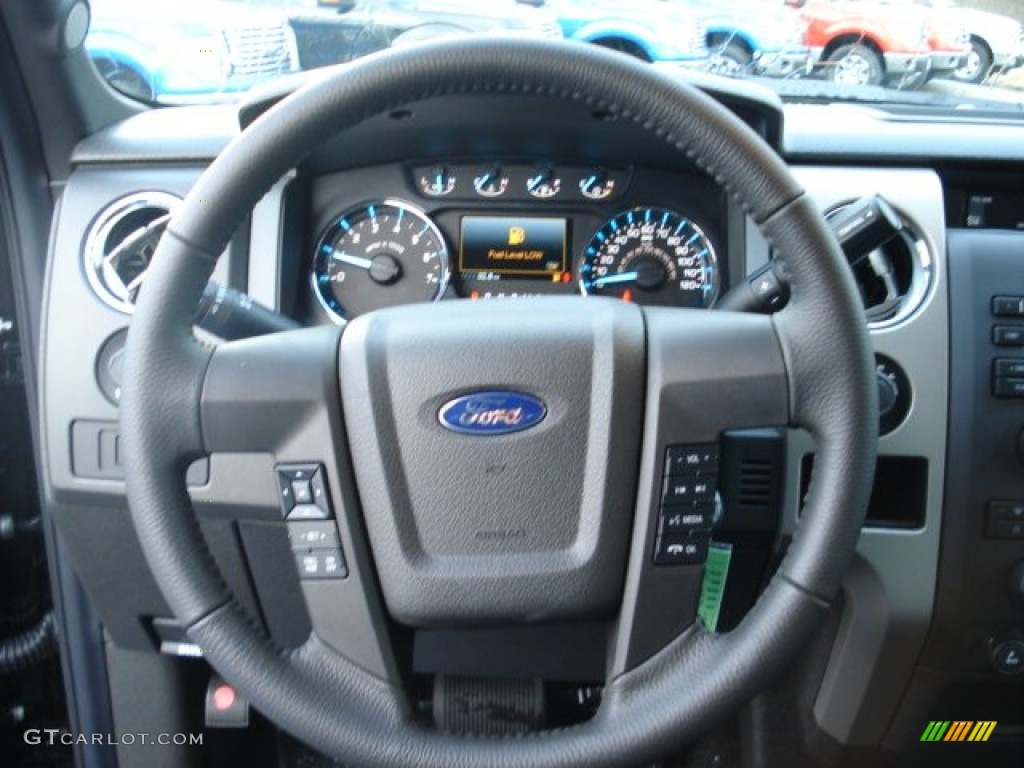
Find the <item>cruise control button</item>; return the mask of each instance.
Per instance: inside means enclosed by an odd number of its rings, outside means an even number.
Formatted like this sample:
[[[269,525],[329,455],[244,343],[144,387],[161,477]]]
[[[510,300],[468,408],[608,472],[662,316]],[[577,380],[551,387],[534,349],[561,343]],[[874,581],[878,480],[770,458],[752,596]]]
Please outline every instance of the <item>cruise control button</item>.
[[[292,481],[291,486],[294,502],[296,504],[307,504],[312,502],[312,494],[309,481]]]
[[[347,565],[340,549],[313,549],[303,552],[299,552],[295,555],[300,577],[305,580],[340,579],[348,577]]]
[[[287,521],[308,520],[325,520],[329,519],[328,513],[319,506],[311,504],[302,504],[294,506],[287,516]]]
[[[347,576],[347,566],[340,550],[324,553],[322,556],[324,567],[324,578],[343,578]]]
[[[666,454],[665,475],[678,475],[691,474],[697,472],[713,472],[717,470],[718,462],[718,448],[714,445],[679,445],[666,447]]]
[[[309,489],[311,480],[318,471],[318,464],[294,464],[292,465],[278,465],[275,472],[279,491],[279,499],[283,512],[287,518],[295,504],[308,504],[311,500],[303,489]],[[300,494],[305,496],[304,500],[296,497]]]
[[[292,548],[298,550],[304,550],[312,548],[338,547],[340,542],[337,528],[331,520],[321,522],[289,522],[287,526],[289,538]]]
[[[293,491],[291,487],[291,481],[282,472],[276,472],[279,491],[279,500],[283,511],[286,516],[291,510],[294,505]]]
[[[710,541],[709,537],[700,535],[690,535],[665,533],[659,539],[655,548],[654,563],[660,565],[679,565],[703,563],[707,557]]]
[[[280,465],[276,468],[278,473],[289,482],[310,481],[319,468],[317,464],[304,464],[300,465]]]
[[[318,506],[326,512],[329,518],[332,514],[331,506],[324,475],[324,470],[321,466],[314,474],[310,482],[310,486],[312,497],[312,503]]]
[[[301,578],[316,578],[322,573],[322,565],[317,554],[311,551],[307,551],[296,555],[296,560]]]

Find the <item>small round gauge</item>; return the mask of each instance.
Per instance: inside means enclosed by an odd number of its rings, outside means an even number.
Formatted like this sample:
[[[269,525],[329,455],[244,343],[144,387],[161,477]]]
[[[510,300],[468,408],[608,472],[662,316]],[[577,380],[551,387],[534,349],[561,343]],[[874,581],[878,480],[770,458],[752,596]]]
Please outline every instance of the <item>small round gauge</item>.
[[[613,192],[615,188],[615,181],[609,177],[608,173],[604,171],[598,170],[590,174],[581,180],[579,185],[582,195],[587,198],[593,200],[602,200],[608,198]]]
[[[585,249],[580,279],[580,288],[584,294],[612,296],[645,305],[703,308],[710,307],[717,298],[720,285],[716,256],[712,243],[699,226],[678,212],[656,207],[641,207],[621,212],[602,226]]]
[[[440,231],[423,212],[404,202],[388,200],[363,204],[338,215],[317,242],[312,279],[313,292],[324,308],[336,322],[344,322],[356,316],[385,306],[436,300],[444,293],[450,274],[448,251]]]
[[[526,184],[527,190],[530,195],[537,198],[544,199],[553,197],[558,194],[561,188],[561,180],[556,174],[553,168],[544,166],[536,169],[528,178]]]
[[[505,193],[509,184],[509,178],[504,172],[500,165],[495,164],[486,167],[475,177],[473,182],[476,192],[483,197],[497,197]]]
[[[456,178],[445,165],[437,165],[422,173],[417,181],[421,192],[431,197],[445,197],[455,190]]]

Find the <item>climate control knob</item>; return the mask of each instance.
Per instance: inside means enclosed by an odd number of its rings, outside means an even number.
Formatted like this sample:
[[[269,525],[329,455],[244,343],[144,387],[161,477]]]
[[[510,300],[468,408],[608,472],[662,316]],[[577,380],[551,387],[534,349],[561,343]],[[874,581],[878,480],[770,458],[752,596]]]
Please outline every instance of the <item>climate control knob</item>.
[[[884,418],[887,415],[895,408],[900,395],[900,391],[894,380],[880,371],[877,371],[876,375],[878,394],[878,404],[880,417]]]
[[[906,418],[909,412],[911,403],[911,388],[909,380],[902,368],[893,360],[883,355],[876,355],[876,381],[878,392],[879,415],[880,419],[879,434],[884,435],[894,431]]]

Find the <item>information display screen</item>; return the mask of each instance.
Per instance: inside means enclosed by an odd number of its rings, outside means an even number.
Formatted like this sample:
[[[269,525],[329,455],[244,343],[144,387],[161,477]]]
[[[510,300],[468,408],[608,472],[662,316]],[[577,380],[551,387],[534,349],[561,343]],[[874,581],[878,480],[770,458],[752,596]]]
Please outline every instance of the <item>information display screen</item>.
[[[478,276],[493,279],[537,279],[563,283],[568,277],[567,219],[561,218],[466,216],[461,219],[461,231],[458,270],[467,277]]]
[[[997,195],[971,195],[968,202],[967,221],[967,228],[974,228],[1024,230],[1024,195],[1018,194],[999,194]]]

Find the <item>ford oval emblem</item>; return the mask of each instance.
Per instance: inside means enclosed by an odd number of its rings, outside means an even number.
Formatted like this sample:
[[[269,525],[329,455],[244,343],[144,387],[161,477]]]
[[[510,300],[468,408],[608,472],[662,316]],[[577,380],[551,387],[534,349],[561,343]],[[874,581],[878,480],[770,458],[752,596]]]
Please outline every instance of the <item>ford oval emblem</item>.
[[[439,422],[447,429],[460,433],[484,436],[501,435],[529,429],[543,420],[547,412],[544,402],[532,396],[510,391],[490,390],[477,392],[459,397],[444,404],[438,414]]]

